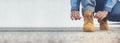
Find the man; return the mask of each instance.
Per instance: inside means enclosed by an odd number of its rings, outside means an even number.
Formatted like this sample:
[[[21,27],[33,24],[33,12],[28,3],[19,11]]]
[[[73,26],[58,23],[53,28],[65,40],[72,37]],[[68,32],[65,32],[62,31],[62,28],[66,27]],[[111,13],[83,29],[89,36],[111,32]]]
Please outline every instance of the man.
[[[101,5],[101,7],[99,7],[100,8],[100,10],[103,10],[103,8],[107,0],[71,0],[71,5],[72,7],[71,7],[71,18],[72,20],[80,20],[81,19],[81,16],[79,15],[79,5],[80,5],[80,1],[82,2],[82,6],[84,7],[82,8],[83,16],[84,16],[84,25],[83,25],[83,29],[85,32],[93,32],[94,31],[94,24],[93,24],[93,12],[95,12],[95,8],[97,6],[100,4]],[[99,19],[100,27],[101,30],[108,30],[108,23],[107,23],[107,19],[105,18],[106,15],[101,15],[104,16],[104,17],[101,18],[101,19]],[[98,18],[98,16],[95,16],[96,18]],[[96,2],[100,2],[100,3],[96,3]],[[98,13],[97,15],[101,13]],[[99,10],[99,9],[98,10]],[[99,11],[98,11],[99,12]],[[104,19],[103,18],[104,18]]]

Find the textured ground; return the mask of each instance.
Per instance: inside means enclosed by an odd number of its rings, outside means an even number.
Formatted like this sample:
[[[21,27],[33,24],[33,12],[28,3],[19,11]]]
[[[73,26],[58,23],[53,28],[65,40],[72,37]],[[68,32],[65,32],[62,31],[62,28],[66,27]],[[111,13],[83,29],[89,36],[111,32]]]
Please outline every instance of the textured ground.
[[[99,30],[100,29],[96,28],[95,32],[84,32],[83,33],[82,28],[77,27],[75,28],[1,28],[0,31],[0,43],[120,43],[120,29],[118,28],[110,28],[110,29],[109,31],[105,31]]]

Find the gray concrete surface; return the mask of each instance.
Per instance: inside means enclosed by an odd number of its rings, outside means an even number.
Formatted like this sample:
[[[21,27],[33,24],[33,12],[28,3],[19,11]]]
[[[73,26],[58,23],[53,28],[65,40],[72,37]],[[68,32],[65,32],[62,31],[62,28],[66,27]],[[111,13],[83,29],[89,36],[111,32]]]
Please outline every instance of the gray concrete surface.
[[[32,28],[0,28],[0,43],[120,43],[120,28],[114,27],[112,29],[112,27],[108,30],[110,31],[107,31],[99,30],[99,28],[95,28],[95,32],[83,32],[82,28],[78,27],[64,28],[34,28],[30,27]]]

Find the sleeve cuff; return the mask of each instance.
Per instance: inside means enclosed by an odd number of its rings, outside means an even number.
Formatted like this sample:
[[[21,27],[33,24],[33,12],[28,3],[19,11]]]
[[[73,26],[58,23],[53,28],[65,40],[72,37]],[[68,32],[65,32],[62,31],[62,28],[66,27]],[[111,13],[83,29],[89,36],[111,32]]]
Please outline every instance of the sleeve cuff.
[[[106,11],[111,12],[112,10],[113,9],[109,7],[105,7],[104,11],[105,9]]]
[[[71,8],[71,11],[79,11],[79,9]]]

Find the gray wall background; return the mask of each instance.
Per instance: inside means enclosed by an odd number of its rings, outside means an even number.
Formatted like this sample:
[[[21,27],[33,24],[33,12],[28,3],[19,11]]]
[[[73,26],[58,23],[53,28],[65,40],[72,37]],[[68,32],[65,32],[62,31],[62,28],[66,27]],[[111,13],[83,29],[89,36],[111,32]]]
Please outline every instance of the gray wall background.
[[[70,5],[69,1],[71,0],[0,0],[0,27],[81,27],[83,24],[83,19],[79,21],[72,21],[69,16],[70,14]],[[93,22],[95,22],[95,26],[99,26],[96,20]]]

